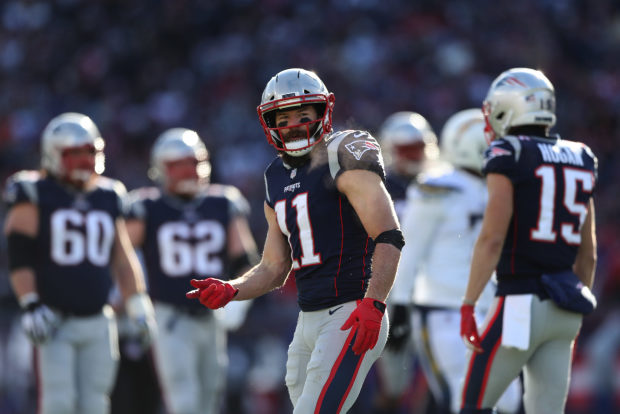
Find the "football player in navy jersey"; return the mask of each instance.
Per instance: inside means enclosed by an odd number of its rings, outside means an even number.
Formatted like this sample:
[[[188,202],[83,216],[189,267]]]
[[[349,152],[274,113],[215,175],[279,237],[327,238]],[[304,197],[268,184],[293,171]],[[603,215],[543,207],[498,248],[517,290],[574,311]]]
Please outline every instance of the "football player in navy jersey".
[[[572,349],[584,315],[592,311],[596,302],[589,289],[593,283],[596,260],[596,245],[593,194],[597,178],[597,160],[588,146],[580,142],[564,140],[548,131],[556,122],[554,87],[541,71],[525,68],[514,68],[502,73],[493,81],[483,105],[490,147],[486,150],[483,171],[486,175],[489,198],[485,211],[481,231],[474,249],[468,284],[461,308],[461,335],[469,349],[467,367],[462,387],[461,413],[491,413],[499,397],[513,379],[523,370],[525,391],[523,399],[526,412],[557,414],[564,412],[570,377]],[[498,280],[496,296],[483,325],[478,330],[474,316],[474,306],[494,269]]]
[[[386,167],[386,188],[393,201],[396,213],[401,223],[407,204],[407,190],[410,185],[415,185],[415,179],[438,155],[438,143],[437,137],[428,121],[419,113],[407,111],[395,112],[387,117],[380,127],[378,137],[382,150]],[[401,398],[415,376],[411,368],[413,360],[413,346],[411,340],[411,307],[409,302],[394,304],[391,294],[387,302],[390,313],[390,326],[386,347],[376,366],[379,376],[379,391],[374,403],[377,412],[382,413],[396,412],[401,402]]]
[[[391,288],[404,242],[392,203],[384,184],[384,167],[378,143],[368,132],[354,130],[332,132],[333,96],[314,72],[301,69],[287,69],[275,75],[267,84],[257,110],[268,141],[277,149],[279,155],[265,170],[266,198],[264,206],[268,229],[261,262],[248,272],[228,283],[211,278],[191,281],[195,288],[187,297],[199,299],[208,308],[218,308],[233,300],[245,300],[265,294],[283,285],[290,271],[294,269],[300,309],[297,326],[288,353],[286,382],[295,413],[345,413],[351,407],[371,366],[385,345],[388,323],[384,302]]]
[[[115,314],[106,301],[115,276],[129,314],[147,343],[155,329],[152,305],[145,291],[145,284],[139,262],[131,245],[123,217],[122,198],[126,190],[121,182],[100,176],[104,169],[103,140],[95,124],[86,114],[64,113],[52,119],[42,133],[42,171],[20,171],[8,179],[5,197],[10,209],[4,227],[8,242],[10,276],[13,289],[23,310],[22,323],[26,333],[36,347],[40,412],[46,414],[88,413],[103,414],[109,412],[109,395],[113,385],[119,355]]]
[[[172,128],[159,135],[152,149],[150,174],[160,186],[134,190],[130,195],[132,201],[127,225],[133,244],[142,249],[149,285],[149,292],[154,304],[159,331],[154,346],[155,363],[164,393],[164,399],[170,414],[218,413],[226,378],[227,356],[225,326],[219,322],[214,313],[197,302],[187,300],[185,294],[192,276],[198,274],[221,278],[247,270],[257,262],[256,246],[247,221],[250,205],[235,187],[209,183],[211,168],[206,147],[195,131],[183,128]],[[229,312],[244,312],[232,304],[226,308],[226,320],[238,317]],[[248,302],[234,302],[243,305]]]

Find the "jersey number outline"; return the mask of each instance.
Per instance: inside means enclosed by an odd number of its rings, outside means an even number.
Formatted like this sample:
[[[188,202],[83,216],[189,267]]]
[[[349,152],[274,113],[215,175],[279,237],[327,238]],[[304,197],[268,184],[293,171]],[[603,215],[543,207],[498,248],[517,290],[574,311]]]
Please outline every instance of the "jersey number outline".
[[[224,270],[223,260],[217,254],[223,249],[226,241],[226,231],[220,222],[212,220],[205,220],[192,224],[181,222],[169,222],[161,225],[157,233],[157,237],[160,259],[160,268],[167,275],[171,277],[183,277],[193,273],[203,276],[221,276]]]
[[[51,214],[51,257],[53,261],[62,266],[76,265],[86,260],[97,266],[105,266],[109,264],[112,246],[114,241],[115,231],[114,222],[107,212],[95,210],[84,213],[71,209],[60,209]]]
[[[300,246],[302,253],[300,259],[292,258],[293,269],[298,269],[302,267],[319,264],[321,263],[321,258],[320,253],[315,252],[314,237],[309,213],[308,192],[297,194],[291,201],[291,205],[295,208],[296,214],[296,221],[298,229]],[[281,200],[275,203],[274,208],[280,229],[287,237],[291,248],[291,255],[293,249],[291,241],[291,234],[286,225],[286,206],[287,200]]]
[[[594,185],[594,180],[591,172],[583,170],[565,167],[563,171],[564,180],[563,203],[568,212],[572,215],[579,216],[579,225],[576,230],[574,224],[565,222],[560,223],[560,233],[562,237],[568,244],[577,245],[581,243],[581,235],[580,230],[585,220],[587,213],[587,205],[577,202],[578,181],[582,183],[583,192],[592,192]],[[539,215],[536,228],[530,230],[530,236],[532,240],[544,242],[555,242],[557,238],[557,233],[553,228],[555,212],[556,175],[554,166],[544,165],[535,170],[535,175],[541,179],[541,189]]]

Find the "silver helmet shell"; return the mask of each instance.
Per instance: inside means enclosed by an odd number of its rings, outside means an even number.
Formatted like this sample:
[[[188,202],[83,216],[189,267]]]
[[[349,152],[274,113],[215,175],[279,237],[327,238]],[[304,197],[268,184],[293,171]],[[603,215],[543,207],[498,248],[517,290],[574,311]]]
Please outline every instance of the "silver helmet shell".
[[[548,79],[541,71],[528,68],[513,68],[502,73],[494,80],[483,103],[483,111],[487,124],[486,134],[489,141],[506,135],[508,130],[512,127],[524,125],[540,125],[550,128],[556,123],[555,106],[555,98],[554,87]]]
[[[484,117],[482,111],[477,108],[472,108],[457,112],[450,117],[445,123],[440,136],[440,152],[443,158],[451,164],[457,167],[470,169],[477,172],[481,172],[484,159],[484,152],[488,146],[484,133],[485,125]]]
[[[425,160],[437,158],[438,152],[437,136],[428,121],[419,113],[407,111],[403,111],[394,113],[387,117],[380,128],[379,133],[379,138],[383,151],[386,163],[391,164],[393,168],[399,171],[412,176],[417,175],[421,170]],[[418,160],[412,159],[404,154],[400,149],[419,145],[422,149],[422,157]]]
[[[304,155],[311,151],[312,147],[322,140],[325,135],[332,131],[332,113],[335,100],[334,95],[330,93],[319,77],[313,72],[298,67],[284,70],[273,76],[267,84],[262,95],[261,104],[256,108],[268,142],[278,150],[296,157]],[[275,114],[277,110],[286,110],[309,104],[316,105],[318,117],[317,121],[308,122],[296,125],[289,125],[283,128],[275,126]],[[281,136],[281,129],[297,128],[306,128],[307,134],[305,138],[291,142],[284,142]]]
[[[80,113],[68,112],[59,115],[50,120],[42,132],[41,151],[41,167],[49,173],[59,178],[72,173],[67,171],[62,161],[62,153],[67,149],[91,145],[95,150],[95,174],[103,174],[105,167],[105,157],[103,152],[105,143],[97,127],[90,117]]]
[[[211,173],[211,165],[209,161],[209,155],[205,145],[198,135],[196,131],[184,128],[171,128],[159,135],[154,144],[151,153],[149,177],[160,184],[166,185],[168,181],[166,163],[187,158],[194,158],[197,162],[196,172],[200,182],[197,185],[208,181]],[[193,187],[191,192],[196,192]]]

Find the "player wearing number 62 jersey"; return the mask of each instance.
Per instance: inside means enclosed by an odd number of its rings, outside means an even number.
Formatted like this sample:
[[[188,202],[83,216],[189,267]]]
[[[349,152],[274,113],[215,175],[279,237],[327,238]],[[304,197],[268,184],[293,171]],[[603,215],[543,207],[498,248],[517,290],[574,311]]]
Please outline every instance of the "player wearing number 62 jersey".
[[[42,171],[21,171],[8,180],[5,197],[10,209],[5,224],[9,250],[9,264],[12,286],[24,311],[22,323],[27,334],[36,346],[40,412],[44,414],[83,413],[105,414],[109,412],[109,395],[115,378],[118,356],[116,320],[112,308],[106,304],[114,275],[126,304],[130,318],[136,325],[144,340],[149,341],[155,325],[151,303],[146,294],[141,268],[129,240],[123,217],[122,197],[126,191],[119,181],[100,176],[103,171],[103,140],[90,117],[76,113],[65,113],[51,120],[42,134]]]
[[[154,304],[159,333],[154,345],[155,362],[164,394],[164,400],[171,414],[217,414],[225,383],[227,362],[225,325],[219,321],[214,313],[197,302],[188,301],[185,296],[189,282],[194,275],[199,274],[217,278],[226,278],[230,274],[247,269],[255,263],[256,249],[247,221],[249,206],[239,191],[233,187],[209,183],[210,165],[206,148],[195,131],[182,128],[173,128],[162,133],[153,146],[151,161],[151,176],[159,183],[159,187],[141,188],[130,193],[130,210],[127,225],[132,242],[142,250],[149,284],[149,292]],[[224,309],[225,321],[230,325],[232,318],[238,319],[237,325],[241,323],[245,309],[238,306],[248,302],[237,302]]]
[[[461,413],[490,413],[504,389],[523,370],[525,392],[523,400],[526,413],[563,414],[569,385],[572,350],[584,314],[593,310],[596,301],[589,290],[593,283],[596,258],[596,244],[593,195],[597,174],[597,159],[584,143],[563,140],[549,133],[549,128],[555,124],[555,98],[553,86],[541,71],[516,67],[497,76],[490,88],[483,106],[490,146],[486,151],[483,171],[486,175],[489,197],[480,233],[474,249],[469,278],[461,311],[461,335],[470,350],[462,390]],[[475,303],[494,269],[497,273],[498,282],[496,296],[482,328],[478,330],[473,316]]]
[[[244,300],[259,296],[283,285],[290,271],[294,268],[301,311],[293,339],[288,351],[286,382],[295,413],[345,413],[353,405],[367,373],[385,345],[388,325],[384,302],[392,285],[403,242],[392,203],[384,184],[384,169],[379,144],[366,132],[354,130],[330,133],[334,97],[315,73],[301,69],[287,69],[277,74],[267,83],[258,111],[267,139],[279,151],[279,157],[268,166],[265,173],[266,190],[265,215],[268,222],[268,231],[261,262],[248,272],[226,284],[213,279],[196,280],[191,283],[197,289],[187,294],[212,309],[222,306],[233,299]]]

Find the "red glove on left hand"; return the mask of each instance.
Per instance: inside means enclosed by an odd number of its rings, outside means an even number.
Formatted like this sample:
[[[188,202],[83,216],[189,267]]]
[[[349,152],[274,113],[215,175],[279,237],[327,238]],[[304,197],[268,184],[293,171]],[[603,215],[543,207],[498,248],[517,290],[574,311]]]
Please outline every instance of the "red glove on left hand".
[[[479,353],[483,352],[481,345],[481,341],[478,334],[477,326],[474,314],[474,305],[464,304],[460,308],[461,316],[460,334],[466,346],[475,352]]]
[[[215,278],[208,278],[203,280],[191,279],[190,284],[197,289],[185,293],[188,299],[194,299],[198,298],[201,303],[206,307],[212,309],[216,309],[224,306],[236,296],[239,290],[235,288],[230,284]]]
[[[364,298],[359,304],[342,326],[340,330],[346,330],[352,327],[352,332],[356,332],[356,337],[355,342],[352,348],[353,352],[357,355],[362,354],[369,350],[374,348],[378,340],[379,334],[381,327],[381,321],[385,311],[385,303],[371,298]]]

